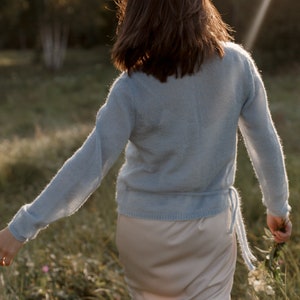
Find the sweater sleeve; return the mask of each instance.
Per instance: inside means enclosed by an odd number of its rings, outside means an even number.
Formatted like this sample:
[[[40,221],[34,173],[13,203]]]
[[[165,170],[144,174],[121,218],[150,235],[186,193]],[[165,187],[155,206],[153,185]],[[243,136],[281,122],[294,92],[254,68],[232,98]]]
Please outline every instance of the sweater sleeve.
[[[258,178],[263,195],[263,203],[267,208],[267,212],[276,216],[286,216],[291,209],[288,203],[288,182],[281,143],[273,123],[268,105],[266,93],[261,77],[253,61],[249,57],[250,77],[250,91],[247,99],[243,106],[239,122],[239,127],[244,139],[246,147]]]
[[[97,188],[100,184],[102,179],[116,160],[124,148],[130,136],[134,121],[133,114],[130,103],[130,97],[127,92],[123,93],[115,83],[112,89],[105,104],[99,111],[97,115],[95,127],[80,148],[66,161],[62,167],[38,197],[31,204],[23,205],[9,224],[9,228],[11,232],[18,240],[23,241],[33,239],[38,233],[42,229],[54,221],[72,214],[77,211]]]

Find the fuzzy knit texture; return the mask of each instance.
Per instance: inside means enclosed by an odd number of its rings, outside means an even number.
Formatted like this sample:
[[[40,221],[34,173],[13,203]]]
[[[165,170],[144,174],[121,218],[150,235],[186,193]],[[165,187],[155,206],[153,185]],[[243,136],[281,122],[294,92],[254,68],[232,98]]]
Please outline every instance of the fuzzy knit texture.
[[[239,127],[242,134],[261,187],[264,203],[269,213],[278,216],[286,216],[290,209],[288,202],[288,184],[281,144],[271,118],[264,86],[259,73],[249,54],[239,46],[233,43],[225,43],[225,54],[224,58],[215,57],[205,62],[198,73],[181,78],[169,77],[166,83],[162,83],[153,77],[140,72],[130,75],[123,73],[117,78],[111,88],[105,104],[100,109],[97,115],[95,127],[82,146],[62,167],[49,184],[33,202],[22,207],[9,224],[9,229],[18,240],[23,241],[33,239],[41,229],[57,219],[70,215],[77,211],[100,184],[103,178],[126,146],[125,162],[120,171],[117,182],[117,199],[119,213],[133,217],[157,220],[188,220],[212,216],[224,211],[230,204],[230,196],[235,177],[237,146],[237,132]]]

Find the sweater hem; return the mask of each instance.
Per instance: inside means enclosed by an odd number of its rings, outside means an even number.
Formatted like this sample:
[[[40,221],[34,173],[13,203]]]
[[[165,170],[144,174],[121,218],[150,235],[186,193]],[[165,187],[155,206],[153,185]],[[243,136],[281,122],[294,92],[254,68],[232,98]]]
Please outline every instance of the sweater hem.
[[[161,194],[136,191],[119,191],[117,199],[118,205],[118,213],[129,217],[153,220],[170,221],[181,221],[197,219],[214,216],[226,210],[229,206],[229,189],[225,189],[223,190],[200,193],[171,193]]]

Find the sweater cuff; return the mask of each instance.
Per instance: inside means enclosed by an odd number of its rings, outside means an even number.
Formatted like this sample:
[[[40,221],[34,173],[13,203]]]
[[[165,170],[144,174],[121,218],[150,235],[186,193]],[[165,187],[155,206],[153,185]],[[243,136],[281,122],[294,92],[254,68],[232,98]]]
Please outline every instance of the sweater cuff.
[[[25,242],[29,240],[34,239],[37,235],[39,231],[43,228],[47,227],[47,224],[42,224],[34,215],[30,214],[28,210],[27,211],[28,205],[24,205],[17,213],[8,225],[8,228],[14,237],[21,242]]]
[[[272,216],[280,217],[284,218],[284,219],[289,217],[291,210],[291,206],[287,203],[283,208],[279,210],[275,210],[267,208],[267,214],[274,215]]]

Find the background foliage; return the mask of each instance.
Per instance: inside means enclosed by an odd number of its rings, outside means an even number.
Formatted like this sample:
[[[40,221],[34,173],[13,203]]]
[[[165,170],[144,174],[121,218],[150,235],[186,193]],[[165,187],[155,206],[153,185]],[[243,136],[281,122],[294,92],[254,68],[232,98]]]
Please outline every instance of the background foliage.
[[[40,55],[43,44],[43,36],[46,31],[42,29],[47,25],[54,28],[59,26],[68,32],[67,42],[69,47],[82,47],[86,48],[112,43],[115,27],[115,4],[112,0],[1,0],[0,5],[0,49],[12,48],[17,49],[33,49]],[[271,4],[256,42],[255,47],[255,54],[259,62],[265,69],[274,70],[274,66],[278,69],[285,65],[293,65],[295,61],[299,61],[300,53],[300,29],[299,15],[300,7],[300,1],[296,0],[272,0]],[[220,11],[225,21],[231,25],[235,31],[236,42],[243,43],[259,7],[263,0],[230,0],[226,1],[220,0],[213,0],[214,3]]]
[[[111,37],[115,15],[113,1],[97,0],[5,0],[1,0],[0,5],[0,48],[13,48],[17,49],[32,48],[40,47],[40,27],[46,22],[50,22],[59,21],[66,24],[70,27],[70,36],[69,45],[73,47],[76,46],[89,47],[98,45],[107,42]]]

